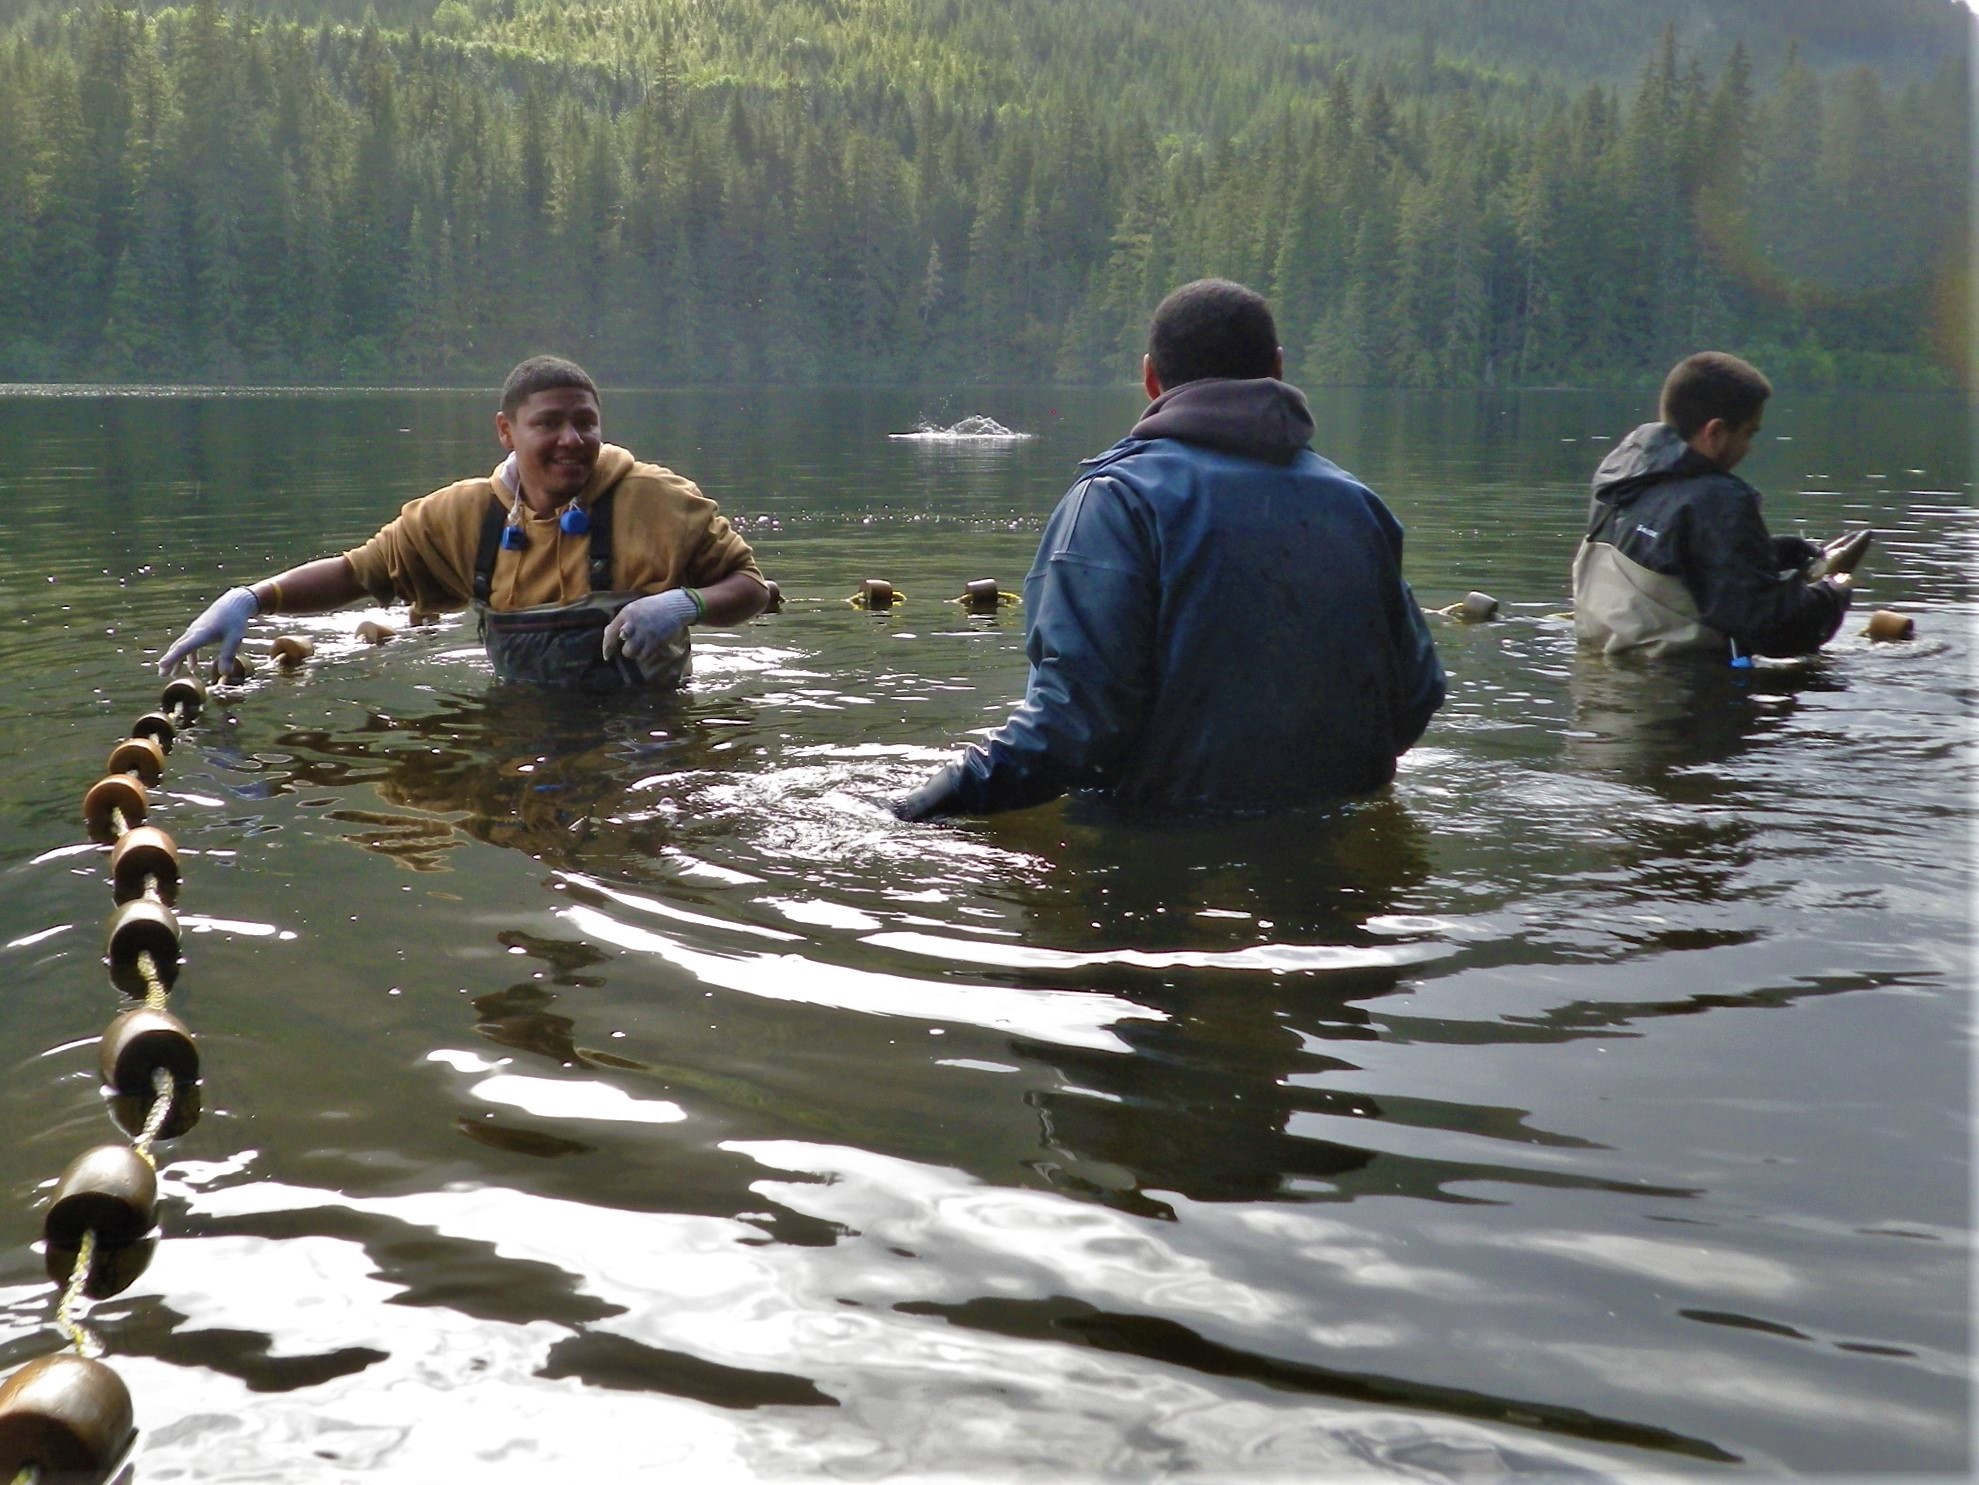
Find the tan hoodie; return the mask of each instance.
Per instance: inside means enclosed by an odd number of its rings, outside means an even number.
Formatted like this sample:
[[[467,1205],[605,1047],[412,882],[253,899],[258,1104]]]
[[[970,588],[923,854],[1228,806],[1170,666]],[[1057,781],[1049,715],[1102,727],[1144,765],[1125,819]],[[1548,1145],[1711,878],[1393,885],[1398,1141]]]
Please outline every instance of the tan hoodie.
[[[607,444],[578,503],[588,506],[607,491],[614,491],[613,590],[648,594],[678,587],[702,587],[742,570],[761,580],[749,546],[693,482],[661,466],[638,462],[627,449]],[[404,602],[427,612],[458,610],[471,599],[475,556],[490,495],[512,511],[517,495],[493,475],[458,482],[406,503],[398,517],[362,546],[345,554],[366,592],[379,603]],[[523,549],[498,551],[489,606],[498,611],[580,602],[592,591],[588,576],[589,537],[562,533],[557,512],[540,517],[523,508]]]

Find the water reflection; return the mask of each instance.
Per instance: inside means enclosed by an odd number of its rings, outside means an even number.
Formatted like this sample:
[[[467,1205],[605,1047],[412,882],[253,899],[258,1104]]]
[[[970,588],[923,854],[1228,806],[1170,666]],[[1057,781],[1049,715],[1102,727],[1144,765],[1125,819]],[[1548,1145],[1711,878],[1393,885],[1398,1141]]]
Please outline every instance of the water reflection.
[[[271,764],[263,787],[297,790],[370,784],[381,800],[417,814],[338,809],[329,817],[361,826],[349,839],[415,870],[443,870],[454,832],[562,865],[582,860],[636,880],[646,877],[675,836],[676,803],[660,785],[670,776],[689,777],[734,736],[702,726],[672,697],[635,702],[551,696],[522,687],[493,687],[481,698],[449,697],[432,713],[401,719],[374,713],[356,728],[291,730],[276,739],[292,756]]]
[[[1588,1147],[1586,1141],[1531,1126],[1526,1110],[1376,1094],[1357,1088],[1355,1045],[1379,1040],[1374,1006],[1420,969],[1427,926],[1402,910],[1431,874],[1428,831],[1397,798],[1384,797],[1266,819],[1161,827],[1097,826],[1071,832],[1059,852],[1068,883],[1013,895],[1033,942],[1160,945],[1179,966],[1163,973],[1096,955],[1077,971],[1077,982],[1152,1005],[1163,1017],[1116,1026],[1128,1052],[1017,1042],[1015,1048],[1059,1074],[1026,1095],[1041,1124],[1036,1170],[1055,1186],[1145,1216],[1172,1218],[1171,1193],[1197,1202],[1336,1201],[1399,1193],[1448,1203],[1477,1200],[1451,1188],[1483,1181],[1615,1188],[1535,1155]],[[1330,967],[1233,970],[1232,955],[1200,952],[1234,943],[1268,943],[1285,965],[1314,959],[1313,944],[1336,957]],[[1440,1153],[1440,1134],[1485,1142],[1468,1159]]]
[[[1434,1386],[1411,1380],[1281,1360],[1217,1344],[1191,1328],[1163,1318],[1105,1311],[1081,1301],[1060,1298],[1046,1301],[983,1299],[960,1305],[909,1303],[904,1312],[940,1317],[955,1325],[1007,1335],[1075,1344],[1185,1367],[1200,1374],[1244,1378],[1274,1389],[1314,1396],[1417,1408],[1452,1417],[1516,1424],[1540,1433],[1601,1442],[1721,1464],[1741,1463],[1739,1456],[1704,1438],[1543,1402],[1477,1390]],[[1484,1466],[1484,1479],[1522,1473],[1521,1464],[1549,1479],[1601,1479],[1597,1473],[1561,1469],[1557,1460],[1521,1460],[1518,1452],[1431,1448],[1392,1460],[1398,1465],[1429,1465],[1429,1479],[1444,1477],[1440,1465],[1459,1464],[1458,1478],[1472,1478],[1468,1467]]]
[[[1746,776],[1746,757],[1806,745],[1793,735],[1806,699],[1843,690],[1822,660],[1803,670],[1746,671],[1704,661],[1653,663],[1583,655],[1570,669],[1573,723],[1562,736],[1561,766],[1582,790],[1592,781],[1607,781],[1614,791],[1604,824],[1617,846],[1608,854],[1609,870],[1622,872],[1621,893],[1599,925],[1608,953],[1691,950],[1756,942],[1764,931],[1754,923],[1734,925],[1670,921],[1663,911],[1678,903],[1733,907],[1755,895],[1751,879],[1767,817]],[[1612,913],[1622,903],[1655,908],[1647,924]]]
[[[1563,761],[1569,771],[1603,777],[1650,790],[1673,803],[1704,804],[1725,790],[1726,764],[1782,729],[1798,708],[1800,692],[1837,691],[1841,684],[1828,676],[1819,661],[1805,670],[1749,671],[1701,658],[1679,657],[1657,662],[1582,654],[1568,673],[1574,721],[1564,740]]]
[[[1099,963],[1079,972],[1080,982],[1146,1000],[1166,1013],[1163,1020],[1122,1025],[1126,1054],[1020,1044],[1019,1051],[1056,1067],[1060,1078],[1028,1095],[1040,1121],[1039,1172],[1054,1184],[1147,1215],[1173,1217],[1170,1205],[1150,1192],[1174,1192],[1198,1200],[1244,1201],[1336,1189],[1339,1176],[1364,1168],[1374,1156],[1348,1143],[1295,1137],[1288,1127],[1301,1109],[1335,1109],[1353,1118],[1380,1118],[1378,1100],[1300,1086],[1295,1080],[1353,1068],[1348,1060],[1307,1050],[1313,1042],[1346,1042],[1372,1036],[1362,1002],[1391,992],[1400,971],[1377,961],[1339,969],[1267,974],[1195,969],[1151,973],[1129,965]],[[1106,821],[1071,830],[1059,855],[1064,878],[1045,889],[1012,893],[1032,943],[1121,945],[1153,951],[1218,950],[1254,943],[1388,946],[1363,925],[1392,912],[1398,893],[1428,872],[1421,832],[1404,807],[1388,797],[1369,804],[1300,811],[1270,819],[1146,828]]]
[[[452,697],[422,718],[371,716],[361,728],[282,735],[290,760],[264,781],[280,789],[365,784],[407,816],[340,808],[329,817],[366,825],[355,841],[419,869],[441,868],[455,831],[553,865],[575,941],[504,929],[498,942],[545,964],[554,987],[601,986],[609,948],[659,960],[697,984],[812,1008],[927,1017],[952,1027],[1007,1028],[1002,1055],[1033,1071],[1009,1090],[1034,1117],[1036,1146],[1012,1168],[982,1167],[990,1179],[1024,1178],[1145,1216],[1172,1217],[1172,1194],[1198,1201],[1335,1201],[1395,1193],[1454,1203],[1476,1182],[1607,1187],[1558,1158],[1586,1142],[1532,1125],[1526,1110],[1358,1090],[1352,1045],[1379,1038],[1371,1006],[1450,947],[1410,909],[1431,878],[1432,833],[1396,794],[1268,818],[1170,823],[1124,821],[1083,806],[1034,812],[967,832],[1014,861],[1049,860],[1049,871],[1008,871],[981,884],[1007,926],[985,936],[975,924],[926,918],[914,874],[923,864],[945,885],[951,866],[935,835],[927,861],[905,851],[863,906],[690,887],[669,863],[711,794],[736,787],[710,768],[737,732],[675,702],[657,710],[608,702],[570,706],[499,687],[481,698]],[[488,1042],[597,1079],[720,1081],[595,1048],[541,976],[474,998],[475,1031]],[[458,1122],[480,1144],[536,1158],[591,1154],[596,1143],[481,1113]],[[1662,739],[1662,716],[1622,687],[1592,690],[1585,719],[1611,747],[1620,729],[1596,715],[1602,706]],[[579,1106],[534,1096],[494,1100],[551,1121]],[[1655,765],[1666,775],[1700,759],[1694,732],[1670,728],[1685,749]],[[765,906],[806,925],[801,935],[759,926]],[[591,1123],[628,1118],[588,1098]],[[1709,872],[1692,849],[1676,854],[1686,871]],[[905,961],[905,973],[875,966],[874,952]]]

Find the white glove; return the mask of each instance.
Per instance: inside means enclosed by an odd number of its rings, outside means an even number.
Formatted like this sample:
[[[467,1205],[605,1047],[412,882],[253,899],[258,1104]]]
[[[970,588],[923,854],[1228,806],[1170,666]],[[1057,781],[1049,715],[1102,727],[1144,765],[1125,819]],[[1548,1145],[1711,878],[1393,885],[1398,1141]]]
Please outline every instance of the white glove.
[[[604,630],[602,644],[603,658],[612,659],[621,648],[633,660],[643,665],[659,660],[666,643],[675,633],[705,615],[705,605],[695,590],[676,588],[632,600],[621,608]]]
[[[231,664],[244,635],[249,620],[259,612],[259,604],[251,589],[235,586],[211,604],[161,657],[158,663],[159,674],[169,674],[183,657],[195,650],[217,642],[222,646],[215,658],[217,670],[224,673]]]

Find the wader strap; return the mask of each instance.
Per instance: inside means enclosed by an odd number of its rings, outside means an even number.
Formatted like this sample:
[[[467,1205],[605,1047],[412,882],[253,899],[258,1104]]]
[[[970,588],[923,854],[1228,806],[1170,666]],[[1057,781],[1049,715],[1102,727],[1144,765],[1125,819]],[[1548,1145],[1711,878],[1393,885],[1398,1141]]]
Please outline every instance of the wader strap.
[[[488,505],[484,514],[477,546],[472,586],[472,597],[477,604],[487,605],[492,591],[492,578],[500,546],[501,533],[506,523],[507,511],[499,496],[491,491]]]
[[[597,593],[612,592],[613,550],[613,510],[615,488],[607,491],[590,505],[589,556],[589,579],[591,591]]]
[[[609,490],[590,505],[589,560],[588,576],[591,592],[612,592],[613,534],[612,511],[616,490]],[[493,574],[508,513],[499,496],[491,492],[489,504],[484,515],[478,540],[472,583],[472,596],[475,602],[485,605],[491,600]]]

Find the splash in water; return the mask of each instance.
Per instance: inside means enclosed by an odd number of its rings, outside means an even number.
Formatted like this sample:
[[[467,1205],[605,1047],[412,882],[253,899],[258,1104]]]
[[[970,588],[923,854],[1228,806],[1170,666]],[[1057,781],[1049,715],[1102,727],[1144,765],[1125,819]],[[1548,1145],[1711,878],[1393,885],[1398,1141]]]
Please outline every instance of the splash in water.
[[[963,441],[1017,441],[1032,438],[1032,434],[1015,431],[986,416],[970,416],[946,428],[936,426],[924,419],[913,431],[889,434],[890,439],[932,442]]]

